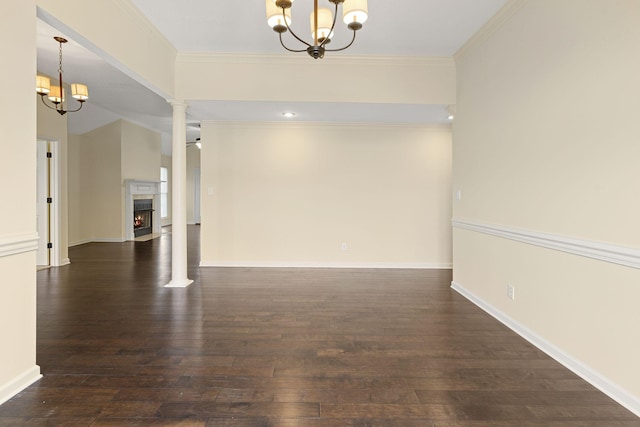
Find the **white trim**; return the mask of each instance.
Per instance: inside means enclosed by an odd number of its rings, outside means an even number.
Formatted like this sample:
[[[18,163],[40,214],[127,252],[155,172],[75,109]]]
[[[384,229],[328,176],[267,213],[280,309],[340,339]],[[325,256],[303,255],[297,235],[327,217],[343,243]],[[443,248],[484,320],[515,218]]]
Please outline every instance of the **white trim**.
[[[383,123],[361,122],[329,122],[307,121],[286,122],[280,121],[256,121],[249,123],[238,120],[201,120],[201,128],[210,127],[219,127],[262,129],[266,128],[279,129],[285,128],[290,129],[327,128],[327,127],[336,128],[349,128],[360,127],[369,129],[374,128],[395,128],[412,129],[432,132],[451,131],[452,127],[451,123],[422,124],[416,123]]]
[[[640,269],[640,249],[616,245],[614,244],[576,238],[550,233],[544,233],[532,230],[485,223],[470,220],[452,219],[453,228],[468,230],[507,239],[581,256],[634,268]]]
[[[182,279],[180,280],[172,280],[167,284],[163,287],[170,288],[185,288],[192,284],[194,281],[190,279]]]
[[[290,65],[301,64],[309,66],[310,62],[303,56],[296,56],[285,53],[271,54],[249,53],[218,53],[190,51],[192,52],[178,52],[176,56],[176,64],[203,63],[226,64],[267,64]],[[395,67],[405,67],[409,66],[424,67],[455,67],[454,59],[450,56],[436,57],[402,56],[377,56],[355,55],[341,55],[324,58],[323,63],[343,65],[386,66]]]
[[[201,261],[199,267],[233,267],[256,268],[332,268],[355,269],[452,269],[452,263],[348,263],[326,262],[275,262],[229,261]]]
[[[68,258],[66,258],[62,260],[61,261],[60,265],[57,266],[63,266],[70,265],[71,263],[70,259]]]
[[[40,368],[37,364],[31,368],[0,387],[0,405],[7,401],[26,388],[41,378]]]
[[[61,258],[62,254],[61,241],[61,217],[62,219],[61,208],[62,202],[61,197],[62,193],[60,171],[61,171],[60,162],[60,144],[59,140],[48,139],[48,143],[49,149],[52,154],[50,174],[49,176],[50,188],[50,195],[53,201],[50,213],[50,234],[52,246],[53,246],[50,259],[50,265],[55,267],[63,265]]]
[[[0,238],[0,257],[9,256],[33,251],[37,251],[39,238],[38,234],[34,232],[35,233],[28,233],[4,236]]]
[[[93,242],[92,241],[91,239],[83,239],[85,240],[76,241],[78,242],[69,243],[68,246],[71,247],[77,246],[89,243]]]
[[[92,239],[90,243],[122,243],[127,241],[121,238],[98,238],[96,239]]]
[[[621,387],[611,381],[596,371],[572,356],[566,353],[556,346],[474,294],[460,284],[453,281],[450,287],[453,289],[539,349],[557,361],[583,379],[638,416],[640,416],[640,399]]]

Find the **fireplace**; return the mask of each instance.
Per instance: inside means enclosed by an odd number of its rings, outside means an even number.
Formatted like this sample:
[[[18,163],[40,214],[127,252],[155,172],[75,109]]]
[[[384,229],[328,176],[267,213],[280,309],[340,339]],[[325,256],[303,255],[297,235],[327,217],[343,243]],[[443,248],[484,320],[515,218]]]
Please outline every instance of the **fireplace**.
[[[153,233],[153,199],[133,199],[133,214],[134,236],[138,237]]]
[[[159,213],[160,199],[160,181],[143,181],[130,179],[132,180],[125,180],[125,201],[124,205],[125,227],[125,240],[134,240],[136,237],[148,234],[160,234],[160,229],[161,221]]]

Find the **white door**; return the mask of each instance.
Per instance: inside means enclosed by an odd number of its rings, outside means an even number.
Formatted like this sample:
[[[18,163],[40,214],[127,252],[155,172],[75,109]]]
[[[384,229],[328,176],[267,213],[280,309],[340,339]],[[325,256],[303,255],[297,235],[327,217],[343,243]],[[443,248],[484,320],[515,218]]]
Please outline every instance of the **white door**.
[[[49,196],[49,160],[47,156],[48,148],[48,141],[37,140],[37,191],[36,210],[37,232],[39,236],[37,255],[37,265],[46,266],[50,265],[50,259],[48,245],[49,241],[50,205],[47,200]]]

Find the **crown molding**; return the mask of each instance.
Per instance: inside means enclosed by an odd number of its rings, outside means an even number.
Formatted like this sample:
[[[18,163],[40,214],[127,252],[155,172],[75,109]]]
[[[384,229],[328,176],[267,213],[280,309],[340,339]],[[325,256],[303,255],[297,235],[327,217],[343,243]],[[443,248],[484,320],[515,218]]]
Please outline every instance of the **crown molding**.
[[[237,63],[246,64],[314,64],[322,66],[322,64],[357,65],[379,65],[433,67],[437,66],[446,67],[456,67],[453,57],[429,57],[407,56],[365,56],[343,55],[326,57],[320,61],[315,61],[307,56],[299,56],[288,54],[231,53],[191,52],[178,52],[176,60],[177,63],[202,63],[233,64]]]
[[[201,123],[201,128],[210,127],[249,128],[285,128],[289,129],[296,128],[328,127],[335,128],[350,128],[359,127],[374,128],[411,129],[429,131],[451,131],[451,124],[420,124],[410,123],[406,124],[400,123],[382,123],[360,122],[332,122],[310,121],[298,121],[294,122],[278,121],[257,121],[249,122],[238,120],[239,121],[219,120],[203,120]]]
[[[530,0],[511,0],[506,4],[479,30],[453,55],[454,61],[456,62],[466,55],[473,48],[483,43],[502,27],[507,22],[513,18]]]

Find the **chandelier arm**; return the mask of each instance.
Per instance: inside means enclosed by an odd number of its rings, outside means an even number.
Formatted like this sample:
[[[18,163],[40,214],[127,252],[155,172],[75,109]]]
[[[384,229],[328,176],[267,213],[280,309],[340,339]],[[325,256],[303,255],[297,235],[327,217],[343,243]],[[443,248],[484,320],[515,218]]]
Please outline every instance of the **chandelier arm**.
[[[353,30],[353,36],[351,42],[347,45],[341,48],[335,49],[325,49],[326,51],[331,52],[336,52],[345,50],[351,46],[354,42],[356,38],[356,30]]]
[[[279,39],[281,44],[284,49],[290,52],[299,53],[308,51],[306,49],[298,50],[291,49],[284,44],[282,37],[282,33],[279,34]]]
[[[338,12],[338,3],[336,3],[335,6],[335,10],[333,16],[333,21],[330,31],[329,29],[328,37],[332,33],[333,33],[337,18]],[[320,47],[324,47],[328,42],[329,44],[330,39],[331,38],[327,37],[321,42]],[[332,51],[333,50],[325,49],[328,51]]]
[[[291,28],[289,26],[287,22],[285,13],[285,9],[284,8],[282,9],[283,13],[283,20],[288,31],[299,41],[305,45],[309,47],[313,46],[312,45],[306,42],[295,34]],[[292,52],[303,52],[307,50],[303,50],[297,51],[293,50]],[[285,49],[290,50],[286,48],[285,46]]]
[[[55,107],[48,104],[45,100],[45,95],[47,94],[40,94],[41,99],[44,105],[49,108],[54,110],[59,111],[57,107],[57,104],[54,103]]]
[[[78,101],[80,105],[77,109],[73,110],[66,110],[62,107],[62,103],[54,103],[54,106],[49,105],[45,100],[45,94],[40,94],[41,99],[43,104],[48,108],[55,110],[60,114],[63,115],[69,112],[76,112],[83,108],[84,101]]]
[[[73,110],[66,110],[65,113],[67,112],[76,112],[83,108],[84,102],[82,101],[78,101],[80,105],[77,109]],[[63,114],[64,114],[64,113],[60,113]]]

